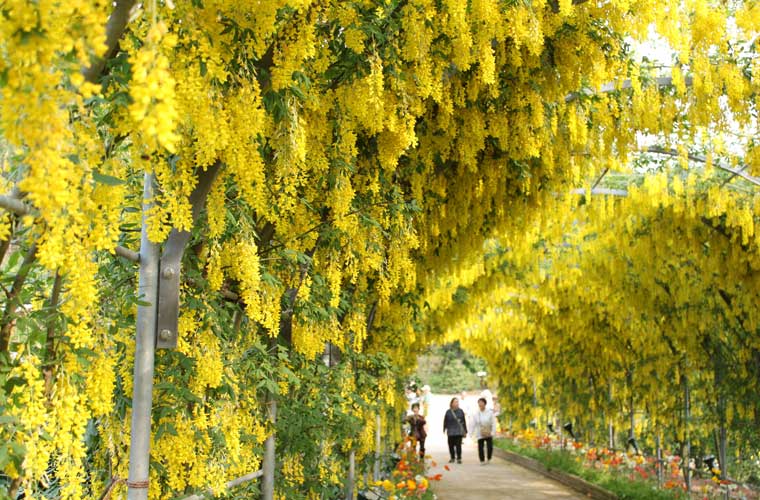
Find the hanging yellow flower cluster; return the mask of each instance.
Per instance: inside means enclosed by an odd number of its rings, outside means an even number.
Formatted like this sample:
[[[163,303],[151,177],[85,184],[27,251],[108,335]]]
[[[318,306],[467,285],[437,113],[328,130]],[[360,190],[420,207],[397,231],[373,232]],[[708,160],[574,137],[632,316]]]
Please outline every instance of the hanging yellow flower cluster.
[[[0,398],[0,408],[15,421],[0,430],[0,441],[18,445],[3,469],[12,490],[36,494],[50,478],[45,466],[52,457],[64,498],[95,497],[111,483],[110,469],[125,477],[135,305],[141,301],[133,266],[112,255],[118,245],[134,248],[141,219],[141,180],[147,171],[155,175],[155,193],[146,217],[149,239],[162,244],[173,228],[193,234],[183,261],[179,350],[158,356],[151,497],[167,499],[189,488],[214,487],[255,466],[265,430],[259,392],[292,394],[311,368],[291,377],[287,361],[318,356],[329,341],[348,355],[389,358],[397,376],[412,369],[416,351],[451,327],[475,341],[482,333],[516,326],[521,335],[500,339],[494,352],[517,351],[521,368],[546,366],[562,352],[554,338],[560,320],[586,328],[610,325],[631,342],[599,342],[570,367],[571,380],[579,385],[593,356],[616,360],[613,353],[644,344],[633,334],[638,328],[680,329],[718,324],[680,311],[697,298],[687,288],[726,287],[709,305],[745,327],[757,324],[750,305],[754,283],[746,267],[731,271],[720,259],[755,269],[756,206],[717,190],[698,198],[697,180],[654,177],[629,195],[632,210],[621,215],[610,202],[592,203],[574,229],[540,218],[545,213],[577,214],[563,194],[603,168],[628,164],[641,133],[662,133],[685,165],[688,161],[687,143],[703,144],[708,156],[732,157],[722,138],[737,125],[748,165],[757,168],[756,117],[758,103],[757,8],[752,1],[687,0],[655,3],[645,0],[531,2],[396,0],[385,2],[207,0],[142,4],[3,2],[0,30],[0,183],[10,198],[25,205],[0,222],[3,286],[10,291],[2,309],[0,353],[13,387]],[[666,256],[681,241],[680,222],[691,250],[705,254],[698,264],[716,266],[738,281],[697,280],[689,262],[672,256],[681,286],[632,301],[649,315],[642,321],[622,290],[640,290],[628,282],[627,251],[635,263]],[[674,49],[673,67],[662,71],[637,61],[629,42],[648,39],[651,27]],[[398,404],[391,377],[367,403],[350,406],[351,417],[371,422],[373,410]],[[202,172],[217,172],[208,198],[194,216],[190,199]],[[491,306],[494,289],[523,309],[505,320]],[[705,251],[703,216],[731,237]],[[619,252],[601,227],[623,227],[633,243]],[[366,454],[372,440],[369,425],[333,441],[356,441]],[[602,295],[612,302],[607,313],[591,317],[578,313]],[[663,322],[662,302],[673,294],[679,316],[673,323]],[[643,289],[657,289],[671,277],[642,271]],[[337,458],[312,471],[333,482]],[[505,271],[517,281],[492,287],[482,284]],[[255,370],[250,360],[263,351],[272,363]],[[86,431],[101,438],[94,450],[84,449]],[[621,289],[600,278],[619,275]]]

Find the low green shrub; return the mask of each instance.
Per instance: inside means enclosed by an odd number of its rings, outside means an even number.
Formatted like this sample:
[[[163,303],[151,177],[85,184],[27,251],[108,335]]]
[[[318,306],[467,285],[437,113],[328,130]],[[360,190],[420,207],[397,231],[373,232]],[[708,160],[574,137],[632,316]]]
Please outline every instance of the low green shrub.
[[[686,498],[686,494],[678,490],[666,490],[658,489],[649,481],[631,479],[625,475],[587,467],[577,460],[576,456],[567,451],[556,451],[540,448],[522,446],[509,439],[495,439],[496,447],[536,460],[550,470],[556,470],[579,477],[617,495],[622,500],[682,500]]]

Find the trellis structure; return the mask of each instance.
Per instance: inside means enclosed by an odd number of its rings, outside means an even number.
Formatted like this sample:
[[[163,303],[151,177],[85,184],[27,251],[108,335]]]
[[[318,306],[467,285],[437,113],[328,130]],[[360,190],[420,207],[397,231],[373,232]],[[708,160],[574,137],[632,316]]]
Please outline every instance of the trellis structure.
[[[397,382],[413,364],[416,351],[443,334],[430,326],[453,310],[453,293],[471,286],[486,273],[482,254],[505,235],[521,234],[544,214],[566,209],[564,194],[606,168],[635,142],[636,130],[670,130],[680,121],[719,122],[725,108],[713,97],[717,90],[742,122],[750,123],[757,86],[751,67],[736,47],[759,28],[751,3],[701,1],[684,6],[677,16],[663,5],[568,1],[528,4],[390,1],[378,6],[339,2],[147,2],[118,1],[113,5],[77,3],[64,12],[53,6],[22,2],[5,11],[0,34],[0,123],[12,154],[0,204],[17,216],[0,221],[4,254],[15,237],[27,251],[10,290],[6,310],[13,313],[23,288],[52,288],[43,308],[36,296],[31,311],[44,319],[53,346],[11,337],[14,314],[5,314],[3,352],[14,383],[7,395],[13,460],[5,472],[11,492],[44,487],[51,455],[66,498],[83,497],[84,453],[101,466],[89,470],[88,493],[125,474],[125,448],[130,448],[129,497],[170,496],[209,488],[222,490],[231,477],[252,473],[266,455],[265,471],[274,471],[274,429],[286,433],[296,404],[329,433],[317,448],[306,425],[300,443],[292,435],[281,438],[283,480],[276,486],[269,473],[262,482],[267,497],[278,487],[303,496],[334,485],[340,471],[372,466],[378,414],[393,409]],[[671,41],[685,48],[671,75],[651,75],[626,52],[626,35],[643,38],[655,18]],[[329,372],[315,361],[327,342],[341,349],[341,362]],[[107,250],[140,265],[139,295],[130,293],[134,272],[103,256]],[[117,276],[126,283],[95,304],[98,279],[110,284]],[[133,376],[116,365],[131,365],[132,306],[138,308]],[[83,451],[88,421],[102,442]],[[48,441],[42,432],[55,418],[67,424]],[[141,233],[140,254],[127,249],[138,226]],[[151,406],[154,367],[161,393]],[[153,470],[146,459],[153,420]],[[35,259],[50,276],[29,272]],[[129,411],[131,403],[131,442],[124,442]],[[156,343],[178,350],[154,353]],[[326,448],[329,456],[305,462]],[[735,17],[737,31],[726,29]]]

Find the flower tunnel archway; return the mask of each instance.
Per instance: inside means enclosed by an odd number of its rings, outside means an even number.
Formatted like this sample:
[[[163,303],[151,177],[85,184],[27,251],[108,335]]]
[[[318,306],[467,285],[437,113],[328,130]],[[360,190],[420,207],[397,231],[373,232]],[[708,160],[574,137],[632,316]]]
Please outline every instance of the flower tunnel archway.
[[[256,471],[278,442],[278,481],[262,483],[265,497],[307,498],[337,494],[353,456],[364,469],[372,465],[378,414],[393,415],[402,381],[422,347],[450,335],[487,357],[514,398],[514,413],[558,411],[581,418],[582,407],[609,411],[629,395],[664,430],[679,398],[671,381],[687,378],[696,400],[720,402],[727,426],[752,418],[751,393],[756,386],[756,205],[752,191],[734,184],[757,181],[758,7],[754,1],[510,1],[262,2],[120,0],[66,5],[13,1],[0,2],[0,205],[1,317],[0,322],[0,492],[76,499],[128,493],[130,498],[172,498],[201,491],[224,491],[229,480]],[[649,40],[654,31],[674,50],[669,65],[649,64],[632,46]],[[676,156],[670,168],[641,163],[636,153],[644,134]],[[567,195],[577,189],[621,191],[616,171],[626,172],[626,200]],[[340,361],[330,369],[319,360],[326,343],[340,350]],[[695,154],[705,155],[705,167],[686,169]]]

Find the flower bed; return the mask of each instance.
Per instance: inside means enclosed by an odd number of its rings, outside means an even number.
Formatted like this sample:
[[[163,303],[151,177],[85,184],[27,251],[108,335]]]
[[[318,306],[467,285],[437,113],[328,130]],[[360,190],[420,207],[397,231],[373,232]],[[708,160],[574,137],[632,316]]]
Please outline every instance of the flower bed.
[[[397,450],[400,459],[391,473],[390,477],[374,484],[383,490],[384,497],[390,500],[415,499],[432,500],[436,498],[430,487],[430,482],[440,480],[442,474],[437,474],[433,476],[426,476],[427,464],[416,452],[416,443],[413,437],[406,437]]]
[[[691,496],[687,495],[683,478],[681,458],[677,455],[669,453],[663,454],[663,481],[660,489],[657,485],[657,462],[655,457],[642,454],[630,453],[589,446],[571,439],[561,439],[556,435],[536,435],[534,431],[529,430],[496,440],[495,446],[535,459],[548,468],[557,470],[578,476],[615,494],[622,499],[684,499],[691,498],[703,500],[724,499],[727,493],[731,499],[752,500],[760,498],[757,492],[741,485],[727,481],[722,481],[718,478],[719,470],[713,470],[710,479],[693,477]]]

